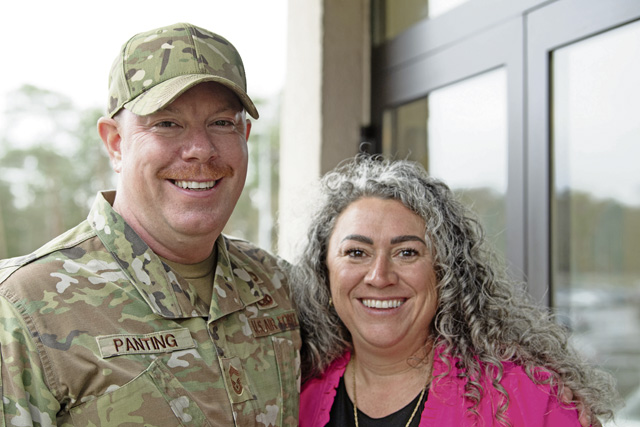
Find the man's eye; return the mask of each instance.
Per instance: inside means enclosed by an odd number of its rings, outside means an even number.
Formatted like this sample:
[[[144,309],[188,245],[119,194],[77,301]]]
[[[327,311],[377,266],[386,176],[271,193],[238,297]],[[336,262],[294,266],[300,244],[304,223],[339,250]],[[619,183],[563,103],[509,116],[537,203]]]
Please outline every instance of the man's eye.
[[[173,122],[169,121],[162,121],[157,124],[158,127],[167,128],[173,127],[177,125]]]
[[[219,126],[233,126],[233,122],[232,122],[228,120],[216,120],[214,123],[214,125]]]

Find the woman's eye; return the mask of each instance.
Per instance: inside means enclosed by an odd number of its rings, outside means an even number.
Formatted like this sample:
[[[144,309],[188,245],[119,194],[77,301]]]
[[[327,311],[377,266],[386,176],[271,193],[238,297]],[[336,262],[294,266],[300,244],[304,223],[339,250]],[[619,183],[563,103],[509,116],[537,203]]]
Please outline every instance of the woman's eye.
[[[418,253],[415,249],[411,249],[410,248],[406,249],[402,249],[399,251],[399,255],[402,257],[410,257],[418,255]]]
[[[344,252],[345,254],[346,255],[350,257],[361,257],[364,255],[364,251],[360,249],[355,248],[353,249],[348,249]]]

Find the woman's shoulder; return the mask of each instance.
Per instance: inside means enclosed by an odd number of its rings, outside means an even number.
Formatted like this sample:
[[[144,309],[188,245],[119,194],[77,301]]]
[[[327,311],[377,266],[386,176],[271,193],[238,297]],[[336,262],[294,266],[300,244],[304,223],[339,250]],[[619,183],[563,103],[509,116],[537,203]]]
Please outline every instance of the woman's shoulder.
[[[519,364],[507,361],[502,363],[503,371],[499,384],[508,394],[508,406],[507,413],[515,426],[522,425],[571,426],[579,426],[578,417],[578,412],[573,405],[568,405],[561,402],[558,390],[558,385],[551,373],[542,367],[536,367],[526,368]],[[494,402],[497,398],[501,401],[506,398],[498,389],[491,387]]]
[[[528,369],[520,364],[504,360],[500,365],[489,370],[490,374],[486,376],[480,381],[483,391],[483,396],[476,409],[482,419],[493,419],[495,409],[508,401],[506,414],[513,426],[579,426],[577,410],[572,406],[562,404],[558,396],[558,389],[550,372],[542,368],[536,367]],[[446,374],[435,382],[436,386],[435,394],[442,398],[446,407],[451,408],[462,406],[466,408],[474,404],[462,397],[465,393],[466,376],[458,359],[444,355],[436,363],[441,365],[440,374]],[[494,387],[494,379],[498,379],[498,388]],[[485,372],[485,365],[481,364],[480,369]]]
[[[517,389],[530,389],[532,393],[541,393],[545,395],[557,395],[558,388],[553,376],[549,371],[544,368],[535,366],[530,368],[525,368],[523,365],[508,361],[502,362],[502,378],[500,382],[505,388],[509,387],[513,387]]]
[[[539,367],[534,367],[527,369],[521,364],[510,361],[502,361],[499,366],[493,366],[488,370],[488,374],[480,381],[484,383],[492,384],[494,378],[500,377],[499,382],[505,387],[525,385],[546,392],[554,390],[555,386],[551,373],[546,369]],[[468,377],[465,373],[465,369],[460,359],[449,354],[442,346],[436,349],[434,360],[434,376],[459,378],[461,380]],[[479,362],[479,370],[487,374],[487,363]]]

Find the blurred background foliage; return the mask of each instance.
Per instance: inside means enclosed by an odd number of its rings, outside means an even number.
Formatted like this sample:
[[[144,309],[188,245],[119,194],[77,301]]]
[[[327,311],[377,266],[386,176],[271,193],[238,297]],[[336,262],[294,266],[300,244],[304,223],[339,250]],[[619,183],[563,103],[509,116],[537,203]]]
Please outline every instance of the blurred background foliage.
[[[76,106],[67,96],[30,85],[26,85],[8,95],[7,105],[12,106],[4,111],[0,125],[0,259],[27,254],[85,219],[97,192],[102,190],[115,188],[117,177],[111,168],[108,157],[96,129],[96,122],[103,112],[100,108],[83,109]],[[255,101],[262,115],[260,121],[254,124],[249,142],[249,168],[245,189],[225,232],[258,243],[263,247],[275,250],[275,229],[273,222],[277,208],[279,133],[277,123],[277,111],[279,107],[260,100]]]

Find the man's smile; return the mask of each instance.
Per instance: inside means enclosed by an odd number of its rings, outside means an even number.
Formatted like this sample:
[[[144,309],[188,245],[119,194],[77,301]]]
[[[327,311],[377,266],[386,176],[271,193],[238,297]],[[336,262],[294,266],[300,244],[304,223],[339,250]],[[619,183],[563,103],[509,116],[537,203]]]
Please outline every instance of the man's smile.
[[[220,179],[216,180],[206,181],[201,182],[195,181],[175,180],[171,180],[172,183],[178,187],[183,189],[201,191],[208,190],[214,188],[220,181]]]

